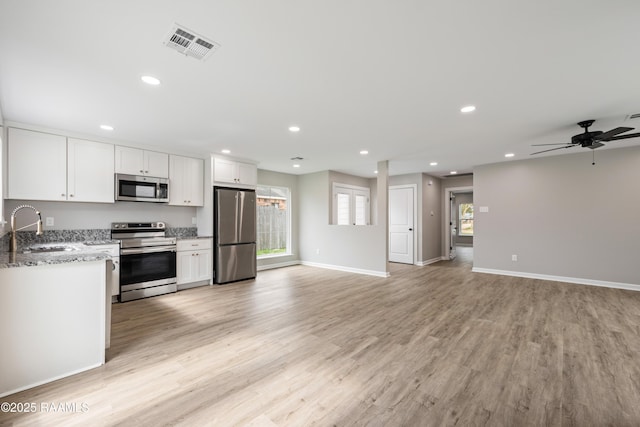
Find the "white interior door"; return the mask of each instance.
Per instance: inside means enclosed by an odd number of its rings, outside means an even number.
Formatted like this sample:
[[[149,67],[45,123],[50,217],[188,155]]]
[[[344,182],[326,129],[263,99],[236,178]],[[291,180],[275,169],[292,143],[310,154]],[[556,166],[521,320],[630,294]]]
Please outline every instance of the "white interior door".
[[[401,188],[389,188],[389,261],[410,264],[414,264],[414,189],[410,187],[405,187]]]

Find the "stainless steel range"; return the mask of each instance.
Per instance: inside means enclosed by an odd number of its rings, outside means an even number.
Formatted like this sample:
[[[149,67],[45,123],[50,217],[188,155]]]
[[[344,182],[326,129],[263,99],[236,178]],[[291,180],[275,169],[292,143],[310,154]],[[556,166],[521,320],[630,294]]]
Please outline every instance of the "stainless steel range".
[[[120,293],[119,300],[122,302],[164,294],[177,291],[176,264],[176,237],[166,237],[166,225],[162,222],[134,223],[112,223],[111,234],[112,239],[120,240]]]

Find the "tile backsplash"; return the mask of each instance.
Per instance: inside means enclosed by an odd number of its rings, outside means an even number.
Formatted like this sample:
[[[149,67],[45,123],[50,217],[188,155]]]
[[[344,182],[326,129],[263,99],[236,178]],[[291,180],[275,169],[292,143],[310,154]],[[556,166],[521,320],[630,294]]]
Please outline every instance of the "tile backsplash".
[[[111,239],[111,229],[75,229],[73,230],[45,230],[42,235],[37,236],[35,231],[17,231],[17,239],[18,251],[35,244],[39,244],[61,242],[74,242],[97,241],[102,241]],[[197,227],[176,227],[174,228],[167,228],[166,235],[170,237],[193,237],[197,236]],[[9,251],[10,233],[6,233],[0,240],[0,251]]]

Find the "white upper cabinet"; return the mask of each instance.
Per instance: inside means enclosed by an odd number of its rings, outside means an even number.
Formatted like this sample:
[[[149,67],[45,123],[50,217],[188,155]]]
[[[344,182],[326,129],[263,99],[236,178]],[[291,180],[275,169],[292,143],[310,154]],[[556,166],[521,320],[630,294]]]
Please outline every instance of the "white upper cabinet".
[[[169,188],[169,204],[180,206],[204,206],[204,160],[174,155],[169,155],[169,161],[170,165],[169,172],[169,177],[170,181]]]
[[[228,185],[235,187],[255,187],[257,184],[257,166],[254,164],[239,162],[223,158],[216,157],[214,164],[214,183]]]
[[[67,201],[97,202],[114,203],[114,146],[110,144],[69,138],[67,142],[67,182],[68,196]]]
[[[145,175],[154,177],[169,178],[169,165],[168,154],[164,153],[144,150],[130,147],[120,146],[115,146],[115,169],[116,173],[120,173],[134,175]]]
[[[114,203],[114,145],[90,141],[79,140],[56,135],[14,128],[8,128],[8,198],[13,199],[94,202]]]
[[[7,198],[12,199],[41,200],[66,200],[67,191],[66,187],[67,171],[66,137],[14,128],[8,128],[8,177]]]

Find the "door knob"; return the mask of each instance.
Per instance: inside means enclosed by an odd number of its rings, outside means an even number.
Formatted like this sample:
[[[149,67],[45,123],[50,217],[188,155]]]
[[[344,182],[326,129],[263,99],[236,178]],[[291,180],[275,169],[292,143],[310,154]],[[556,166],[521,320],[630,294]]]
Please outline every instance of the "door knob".
[[[409,228],[409,231],[413,231],[413,228]]]

